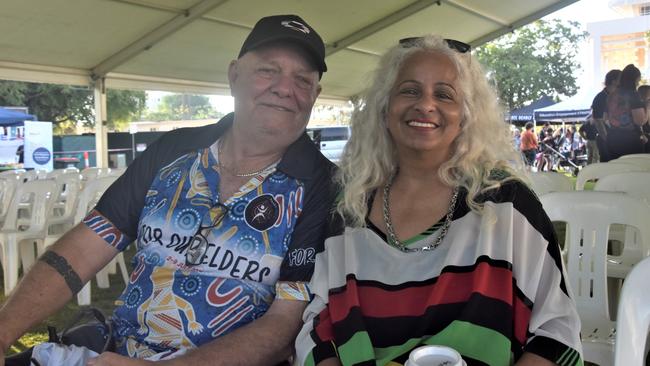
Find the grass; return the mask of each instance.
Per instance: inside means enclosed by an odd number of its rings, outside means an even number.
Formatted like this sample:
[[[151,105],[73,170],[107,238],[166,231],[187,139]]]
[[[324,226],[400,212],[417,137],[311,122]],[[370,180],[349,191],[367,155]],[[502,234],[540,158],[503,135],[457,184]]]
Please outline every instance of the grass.
[[[54,326],[60,331],[72,321],[82,307],[78,306],[76,296],[59,311],[31,329],[18,340],[10,349],[8,354],[19,353],[27,349],[48,339],[47,330],[47,326]],[[118,298],[125,286],[118,269],[118,273],[113,275],[109,275],[110,287],[106,289],[97,288],[94,278],[91,282],[91,306],[100,309],[107,316],[111,315],[115,307],[114,301]],[[130,261],[135,252],[135,246],[131,245],[125,253],[125,259],[128,268],[130,266]],[[5,298],[3,285],[2,272],[0,272],[0,304],[4,304]]]

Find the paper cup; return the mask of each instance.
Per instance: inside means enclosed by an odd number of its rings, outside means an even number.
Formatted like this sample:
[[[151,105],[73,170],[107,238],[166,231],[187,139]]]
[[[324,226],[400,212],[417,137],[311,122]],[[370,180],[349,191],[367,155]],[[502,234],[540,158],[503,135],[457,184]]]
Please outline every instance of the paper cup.
[[[449,347],[434,345],[422,346],[412,350],[407,361],[404,366],[466,366],[466,364],[457,351]]]

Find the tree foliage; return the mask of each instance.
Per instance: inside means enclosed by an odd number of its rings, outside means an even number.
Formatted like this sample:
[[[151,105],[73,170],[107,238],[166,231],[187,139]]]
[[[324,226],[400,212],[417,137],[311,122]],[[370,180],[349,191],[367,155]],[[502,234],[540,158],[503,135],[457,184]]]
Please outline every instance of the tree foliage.
[[[545,95],[552,96],[557,100],[560,95],[571,96],[575,94],[579,88],[576,84],[574,72],[581,67],[577,59],[579,42],[585,38],[587,33],[580,30],[578,22],[564,22],[557,20],[546,21],[539,20],[531,24],[514,31],[482,46],[477,49],[475,55],[486,68],[490,75],[496,83],[501,101],[511,110],[522,106],[538,99]]]
[[[27,106],[30,113],[36,115],[39,120],[52,122],[56,125],[71,127],[78,123],[82,123],[88,127],[93,127],[95,122],[94,111],[94,96],[92,90],[84,87],[50,84],[30,83],[0,80],[0,106]],[[146,96],[144,91],[117,90],[109,89],[107,93],[107,120],[109,129],[114,129],[125,123],[139,118],[145,108]]]
[[[147,114],[145,118],[152,121],[175,120],[188,120],[197,119],[220,118],[223,114],[215,110],[210,103],[209,98],[203,95],[181,94],[171,94],[163,97],[156,110]]]

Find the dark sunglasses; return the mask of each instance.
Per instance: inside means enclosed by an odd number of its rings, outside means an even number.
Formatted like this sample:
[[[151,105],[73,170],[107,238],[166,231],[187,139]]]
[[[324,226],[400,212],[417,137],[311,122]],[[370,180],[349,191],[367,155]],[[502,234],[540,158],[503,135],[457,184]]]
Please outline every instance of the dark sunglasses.
[[[444,40],[450,48],[455,50],[461,53],[466,53],[471,50],[471,46],[468,44],[457,40],[451,39],[444,39]],[[404,38],[399,40],[399,44],[405,47],[412,47],[417,45],[424,37],[410,37]]]
[[[221,223],[228,212],[228,207],[223,204],[218,202],[218,203],[211,207],[206,214],[211,215],[210,224],[206,226],[203,226],[203,218],[196,232],[193,236],[185,256],[185,261],[187,266],[195,266],[201,264],[209,246],[207,240],[205,231],[217,227]]]

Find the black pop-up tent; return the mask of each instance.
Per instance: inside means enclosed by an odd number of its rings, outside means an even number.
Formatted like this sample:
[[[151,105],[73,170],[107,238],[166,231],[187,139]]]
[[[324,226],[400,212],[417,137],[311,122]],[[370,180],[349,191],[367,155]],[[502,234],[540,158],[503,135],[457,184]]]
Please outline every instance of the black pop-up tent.
[[[22,125],[24,121],[29,120],[36,120],[36,116],[8,109],[0,108],[0,126],[18,126]]]
[[[508,118],[511,124],[522,125],[529,121],[533,121],[534,117],[534,111],[537,109],[546,107],[555,104],[555,101],[551,97],[547,96],[543,96],[543,97],[527,105],[517,109],[510,111],[509,118]]]

